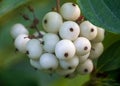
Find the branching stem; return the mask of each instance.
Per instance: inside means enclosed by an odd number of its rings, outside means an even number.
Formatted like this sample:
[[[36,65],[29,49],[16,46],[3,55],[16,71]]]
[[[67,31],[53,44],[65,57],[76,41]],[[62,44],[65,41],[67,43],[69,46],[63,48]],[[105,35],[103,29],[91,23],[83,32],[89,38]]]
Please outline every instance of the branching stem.
[[[56,7],[58,14],[60,11],[60,0],[56,0]]]

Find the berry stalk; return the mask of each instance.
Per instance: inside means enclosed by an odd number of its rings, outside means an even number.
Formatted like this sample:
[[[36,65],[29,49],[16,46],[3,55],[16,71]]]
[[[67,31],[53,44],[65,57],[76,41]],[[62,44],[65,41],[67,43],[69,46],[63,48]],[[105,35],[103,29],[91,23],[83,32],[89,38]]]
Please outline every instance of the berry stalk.
[[[60,11],[60,0],[56,0],[56,7],[58,14]]]

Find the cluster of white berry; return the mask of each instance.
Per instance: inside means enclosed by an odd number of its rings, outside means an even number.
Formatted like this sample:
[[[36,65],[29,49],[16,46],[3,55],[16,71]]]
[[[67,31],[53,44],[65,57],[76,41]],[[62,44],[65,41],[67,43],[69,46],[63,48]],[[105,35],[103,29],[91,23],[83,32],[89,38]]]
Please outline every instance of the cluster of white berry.
[[[92,60],[95,59],[97,59],[102,53],[104,48],[102,42],[104,38],[104,29],[103,29],[92,24],[89,21],[85,20],[80,23],[77,23],[76,21],[80,16],[81,12],[79,7],[75,4],[70,2],[69,3],[65,3],[61,6],[60,11],[60,13],[54,11],[50,12],[47,13],[44,17],[42,23],[44,29],[44,33],[43,31],[40,31],[43,37],[39,37],[39,35],[36,31],[33,35],[37,38],[29,38],[29,33],[27,29],[21,24],[16,24],[12,27],[11,34],[14,39],[15,39],[14,44],[17,50],[22,53],[26,53],[30,59],[30,64],[35,68],[39,70],[42,70],[49,73],[56,73],[60,75],[62,75],[66,77],[73,77],[77,75],[78,74],[88,74],[92,72],[93,68],[93,64]]]

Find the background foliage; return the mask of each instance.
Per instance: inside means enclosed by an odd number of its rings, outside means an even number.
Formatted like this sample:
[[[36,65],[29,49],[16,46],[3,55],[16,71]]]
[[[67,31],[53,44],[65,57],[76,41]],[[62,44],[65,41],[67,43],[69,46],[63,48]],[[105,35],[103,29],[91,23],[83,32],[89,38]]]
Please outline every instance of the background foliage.
[[[90,79],[89,75],[85,76],[79,76],[73,79],[65,79],[61,77],[56,75],[50,76],[42,72],[36,71],[29,65],[29,60],[26,55],[22,55],[14,52],[15,48],[14,47],[13,40],[9,33],[10,33],[11,26],[16,23],[20,23],[24,24],[29,30],[29,26],[32,22],[26,21],[21,17],[20,13],[25,13],[32,17],[32,15],[26,8],[27,5],[32,5],[35,9],[36,14],[37,16],[40,20],[41,21],[43,17],[47,12],[51,11],[51,8],[55,7],[56,3],[55,0],[0,0],[0,86],[71,86],[75,85],[76,86],[81,86],[82,84]],[[69,1],[73,1],[78,3],[81,8],[83,15],[89,20],[96,25],[103,27],[107,30],[106,33],[105,39],[104,41],[105,51],[101,57],[98,61],[98,65],[96,67],[98,71],[96,72],[101,72],[99,71],[106,72],[109,76],[111,78],[118,79],[119,72],[117,71],[120,71],[120,53],[119,55],[120,49],[120,38],[120,28],[119,30],[120,24],[120,15],[119,17],[120,12],[119,7],[120,1],[116,0],[105,0],[76,0],[61,0],[61,4],[64,2]],[[39,25],[40,30],[42,30],[41,23]],[[99,3],[99,5],[97,4],[95,3]]]

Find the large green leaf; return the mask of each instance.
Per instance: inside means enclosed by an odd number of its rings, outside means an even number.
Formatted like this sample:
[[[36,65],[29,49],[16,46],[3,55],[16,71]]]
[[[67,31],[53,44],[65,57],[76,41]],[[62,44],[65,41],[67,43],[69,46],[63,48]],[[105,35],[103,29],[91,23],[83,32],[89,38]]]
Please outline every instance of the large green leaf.
[[[31,0],[1,0],[0,5],[0,17],[1,17],[14,9],[20,6],[21,5],[22,5],[28,2],[29,1]]]
[[[98,60],[97,69],[98,71],[102,70],[100,71],[109,71],[114,70],[120,68],[120,40],[114,43],[107,49],[106,50]]]
[[[106,30],[114,33],[119,33],[120,35],[120,6],[119,6],[120,4],[120,0],[77,0],[78,3],[81,9],[84,16],[90,21],[94,24],[101,27],[105,28]]]

